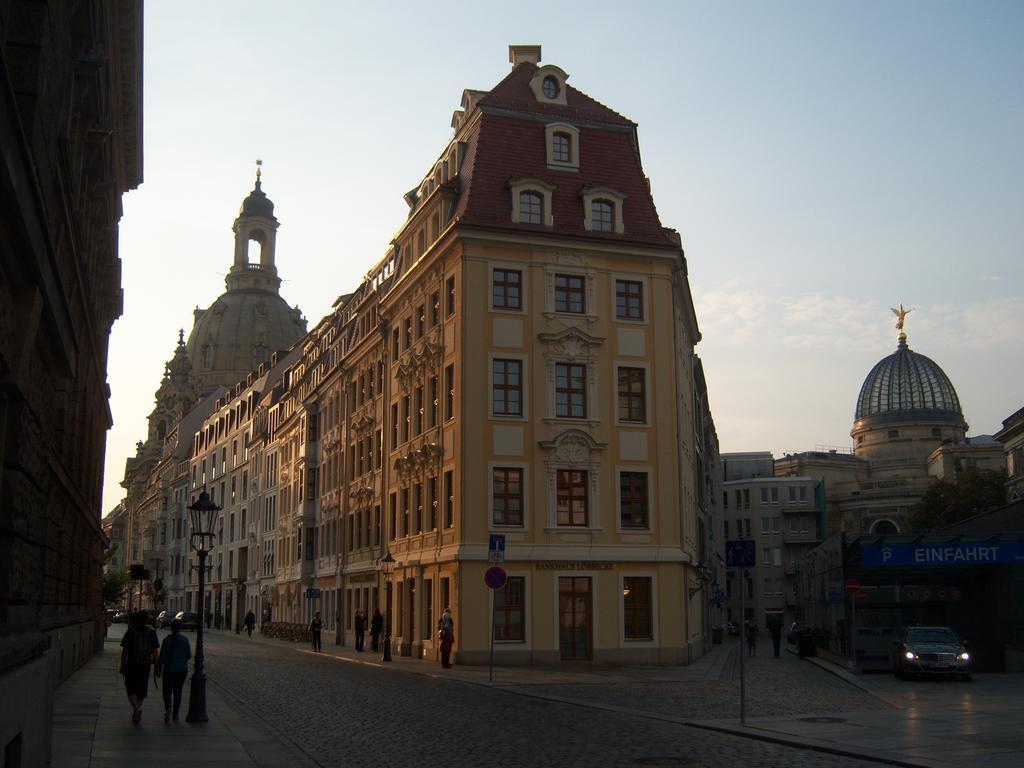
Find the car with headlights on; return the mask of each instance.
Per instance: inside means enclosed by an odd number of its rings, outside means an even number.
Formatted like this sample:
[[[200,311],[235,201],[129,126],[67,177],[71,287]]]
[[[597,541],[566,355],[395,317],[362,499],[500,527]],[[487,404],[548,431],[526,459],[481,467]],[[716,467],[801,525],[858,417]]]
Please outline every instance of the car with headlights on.
[[[894,674],[901,678],[912,675],[929,676],[957,676],[965,680],[970,680],[973,660],[968,650],[957,634],[947,627],[927,627],[916,626],[903,628],[900,639],[894,642],[893,667]]]

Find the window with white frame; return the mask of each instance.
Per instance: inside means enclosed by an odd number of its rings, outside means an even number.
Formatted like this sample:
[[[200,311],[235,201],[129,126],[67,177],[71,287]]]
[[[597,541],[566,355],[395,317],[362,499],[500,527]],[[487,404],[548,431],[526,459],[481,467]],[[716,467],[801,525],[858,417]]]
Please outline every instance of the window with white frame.
[[[648,477],[647,472],[632,471],[619,471],[619,524],[622,529],[648,529],[650,525],[649,510]]]
[[[623,208],[626,195],[608,187],[590,186],[585,188],[580,192],[584,206],[584,228],[589,231],[610,232],[620,234],[624,233]]]
[[[577,274],[554,274],[554,307],[556,312],[584,314],[586,309],[586,276]]]
[[[557,525],[562,526],[585,527],[589,525],[588,506],[588,472],[584,470],[560,469],[556,471],[556,501]]]
[[[492,523],[496,526],[506,526],[521,527],[523,523],[523,474],[524,470],[520,467],[493,467],[492,472]]]
[[[545,127],[545,132],[547,155],[547,164],[550,169],[576,171],[580,164],[579,160],[580,132],[576,127],[566,124],[551,124]]]
[[[556,187],[540,179],[526,177],[514,179],[508,183],[511,191],[512,215],[512,221],[516,223],[552,226],[553,222],[551,196]]]

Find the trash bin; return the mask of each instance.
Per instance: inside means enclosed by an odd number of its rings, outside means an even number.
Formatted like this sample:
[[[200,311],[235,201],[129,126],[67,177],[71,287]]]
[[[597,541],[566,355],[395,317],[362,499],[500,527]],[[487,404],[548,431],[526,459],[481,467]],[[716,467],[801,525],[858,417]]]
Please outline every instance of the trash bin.
[[[798,635],[797,639],[798,653],[799,657],[803,658],[817,655],[813,636],[810,631],[801,631]]]
[[[712,640],[713,644],[722,644],[722,627],[712,627]]]

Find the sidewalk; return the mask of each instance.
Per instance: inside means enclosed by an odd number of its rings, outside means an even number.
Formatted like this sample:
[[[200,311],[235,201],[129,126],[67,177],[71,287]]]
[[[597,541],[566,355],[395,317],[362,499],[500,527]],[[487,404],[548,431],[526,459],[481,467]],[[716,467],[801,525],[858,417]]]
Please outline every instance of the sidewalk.
[[[936,768],[983,765],[987,768],[1017,768],[1024,763],[1024,736],[1020,728],[1024,695],[1020,691],[1021,675],[977,674],[973,683],[940,680],[900,681],[886,674],[855,675],[846,670],[815,658],[805,660],[873,696],[880,702],[878,711],[833,712],[826,715],[748,718],[745,727],[734,721],[713,720],[690,723],[710,730],[897,765]]]
[[[120,656],[120,634],[115,626],[106,641],[103,652],[99,653],[56,690],[51,744],[53,768],[136,768],[140,765],[165,766],[188,764],[189,768],[295,766],[312,766],[308,759],[256,726],[252,719],[226,703],[213,685],[207,685],[208,724],[186,724],[189,683],[185,685],[179,723],[164,725],[162,690],[156,690],[151,682],[141,724],[133,725],[121,676],[116,673]]]
[[[382,652],[371,652],[368,636],[364,652],[358,652],[350,645],[335,645],[333,636],[324,633],[321,656],[337,661],[364,665],[491,687],[531,686],[569,684],[596,684],[648,682],[680,682],[719,679],[731,673],[730,658],[735,665],[735,650],[739,647],[737,641],[713,646],[709,653],[687,666],[576,666],[562,665],[494,666],[493,681],[489,680],[489,666],[468,666],[456,664],[446,671],[433,656],[420,659],[393,654],[391,662],[381,662]],[[226,630],[206,630],[208,638],[237,638],[245,642],[258,642],[294,648],[298,652],[313,654],[309,642],[298,643],[254,634],[252,638]]]

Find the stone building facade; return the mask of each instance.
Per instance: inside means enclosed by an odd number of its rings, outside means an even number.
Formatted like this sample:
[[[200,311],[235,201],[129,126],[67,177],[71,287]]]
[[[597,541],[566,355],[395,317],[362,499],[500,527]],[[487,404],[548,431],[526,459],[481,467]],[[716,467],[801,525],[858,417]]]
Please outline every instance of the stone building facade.
[[[205,487],[222,507],[208,593],[199,599],[193,574],[184,585],[184,608],[206,607],[233,626],[245,607],[264,621],[304,624],[319,610],[339,642],[350,643],[355,613],[381,608],[390,620],[395,654],[434,659],[437,620],[448,605],[455,613],[458,661],[476,663],[486,660],[492,614],[496,619],[496,659],[501,663],[556,663],[564,660],[681,663],[705,652],[716,561],[717,445],[706,389],[692,350],[699,337],[679,235],[661,226],[640,161],[635,124],[567,84],[564,70],[540,63],[539,47],[511,48],[512,73],[490,91],[466,90],[452,120],[453,136],[406,199],[410,213],[387,250],[356,289],[339,297],[332,311],[290,348],[221,390],[197,423],[188,459],[189,497]],[[483,583],[491,534],[505,535],[509,585],[493,595]],[[387,579],[379,563],[389,553],[398,564]]]
[[[110,423],[107,381],[108,332],[122,310],[118,234],[122,195],[142,181],[142,3],[129,0],[53,4],[15,1],[0,4],[0,406],[0,699],[0,745],[7,765],[43,765],[49,762],[53,689],[102,646],[103,623],[100,585],[106,539],[101,529],[101,493],[105,442]]]

